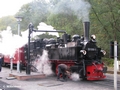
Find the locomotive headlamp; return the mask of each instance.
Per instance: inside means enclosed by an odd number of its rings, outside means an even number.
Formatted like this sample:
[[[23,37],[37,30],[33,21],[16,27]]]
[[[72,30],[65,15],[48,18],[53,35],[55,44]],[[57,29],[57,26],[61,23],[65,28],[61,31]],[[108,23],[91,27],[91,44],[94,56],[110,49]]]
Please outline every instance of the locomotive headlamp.
[[[86,51],[84,50],[80,50],[80,54],[81,53],[84,55],[86,55]]]
[[[102,55],[106,55],[106,51],[102,50],[100,51],[104,54]]]
[[[95,35],[91,35],[91,39],[96,39],[96,36]]]

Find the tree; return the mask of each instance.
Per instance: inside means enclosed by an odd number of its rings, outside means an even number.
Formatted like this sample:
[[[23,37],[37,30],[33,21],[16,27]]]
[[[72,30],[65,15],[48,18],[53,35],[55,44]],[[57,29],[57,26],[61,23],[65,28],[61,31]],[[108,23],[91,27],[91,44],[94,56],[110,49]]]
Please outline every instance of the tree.
[[[15,18],[13,17],[15,16],[8,16],[0,18],[0,30],[6,30],[7,26],[9,26],[13,29],[11,30],[17,30],[17,26],[16,28],[17,23]]]
[[[53,35],[50,35],[47,33],[39,35],[38,35],[34,38],[42,38],[40,39],[45,38],[49,38],[47,39],[53,38],[57,38],[57,37]]]
[[[97,36],[98,45],[102,46],[107,52],[108,50],[108,56],[109,54],[109,45],[110,41],[117,40],[118,40],[118,42],[120,41],[119,37],[120,38],[119,34],[120,34],[119,28],[120,26],[120,16],[119,18],[120,14],[119,11],[120,7],[119,7],[120,5],[119,0],[92,0],[92,1],[90,0],[89,1],[92,5],[92,11],[91,15],[92,25],[91,27],[92,29],[91,33],[95,33]]]
[[[49,10],[48,5],[45,1],[46,0],[38,0],[24,5],[23,5],[19,11],[16,15],[17,16],[22,16],[23,17],[23,21],[22,28],[24,28],[26,30],[28,27],[29,23],[31,23],[32,22],[36,28],[37,26],[40,22],[45,22],[47,18],[47,16],[49,13],[48,8]]]
[[[71,14],[72,15],[68,14],[60,13],[62,14],[59,14],[55,15],[57,14],[52,14],[48,19],[48,23],[52,25],[52,27],[53,25],[55,29],[58,30],[64,30],[68,33],[72,35],[76,33],[79,33],[79,35],[81,31],[82,33],[80,25],[80,21],[78,20],[76,16]]]
[[[85,3],[83,4],[87,3],[80,0],[78,0],[78,2],[74,0],[60,0],[59,2],[56,0],[49,0],[54,3],[51,5],[53,6],[52,9],[53,7],[51,14],[48,18],[48,23],[55,27],[57,29],[61,29],[65,30],[70,34],[72,35],[77,33],[78,34],[82,35],[83,33],[83,29],[82,22],[79,21],[82,21],[83,17],[81,13],[85,10],[83,10],[84,8],[79,5]],[[72,6],[75,5],[77,6]],[[82,20],[81,18],[82,16]],[[85,8],[86,10],[86,7]]]
[[[13,34],[17,34],[18,30],[17,32],[17,22],[15,17],[13,16],[6,16],[1,18],[0,19],[0,30],[3,31],[1,30],[6,30],[8,26],[10,26]]]

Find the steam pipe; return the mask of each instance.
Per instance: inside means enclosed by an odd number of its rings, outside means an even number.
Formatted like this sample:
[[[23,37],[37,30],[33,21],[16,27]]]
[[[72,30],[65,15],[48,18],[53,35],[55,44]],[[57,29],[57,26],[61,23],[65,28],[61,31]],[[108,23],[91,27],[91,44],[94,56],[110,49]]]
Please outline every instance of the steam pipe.
[[[31,31],[38,32],[56,32],[67,33],[65,31],[61,30],[51,31],[53,30],[33,30]]]
[[[55,32],[66,33],[65,31],[61,30],[55,30],[57,31],[49,30],[40,30],[34,29],[34,27],[32,23],[29,24],[29,30],[31,35],[32,31],[37,32]]]

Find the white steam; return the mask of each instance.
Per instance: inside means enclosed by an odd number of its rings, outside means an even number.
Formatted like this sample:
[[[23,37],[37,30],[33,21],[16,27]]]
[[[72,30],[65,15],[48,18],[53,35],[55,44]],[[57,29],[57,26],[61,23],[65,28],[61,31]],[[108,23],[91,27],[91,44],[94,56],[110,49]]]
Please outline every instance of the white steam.
[[[92,5],[88,4],[90,3],[84,0],[74,0],[71,5],[71,8],[79,18],[83,20],[83,22],[88,21],[89,21],[89,14],[91,6]]]
[[[77,81],[81,79],[79,79],[79,74],[75,73],[72,73],[71,77],[70,77],[73,81]]]
[[[13,56],[13,55],[17,49],[18,48],[22,47],[25,43],[26,45],[27,40],[23,38],[22,37],[17,35],[13,35],[12,32],[11,28],[10,28],[8,25],[7,30],[3,30],[0,34],[1,36],[0,49],[0,53],[7,55]]]
[[[42,22],[38,24],[40,25],[36,27],[39,29],[37,30],[42,30],[53,31],[57,31],[54,29],[55,28],[50,25],[45,24],[47,23]],[[59,36],[58,32],[48,32],[49,35],[54,35],[58,37],[59,37]],[[44,32],[36,32],[38,33],[34,32],[33,33],[34,35],[38,34],[36,35],[41,34],[46,33]]]
[[[75,13],[78,17],[80,19],[84,22],[87,21],[89,21],[89,14],[91,6],[90,3],[85,0],[61,0],[54,8],[53,12],[56,13],[68,13],[69,15],[70,11],[71,11]]]
[[[7,55],[14,56],[15,52],[18,48],[20,48],[27,43],[28,43],[28,30],[21,32],[22,36],[17,35],[13,35],[12,32],[10,25],[9,27],[8,25],[7,29],[0,32],[0,53],[5,54],[3,55]],[[39,30],[54,30],[54,28],[53,27],[42,22],[41,22],[38,27]],[[33,39],[36,35],[39,35],[44,33],[43,31],[42,33],[36,32],[37,33],[33,32],[32,34]],[[58,33],[52,33],[54,34],[50,33],[48,34],[59,36]]]
[[[43,49],[43,53],[42,56],[39,57],[37,61],[36,68],[39,70],[37,71],[46,75],[50,75],[53,74],[52,70],[51,69],[51,65],[48,58],[48,51],[44,50]]]

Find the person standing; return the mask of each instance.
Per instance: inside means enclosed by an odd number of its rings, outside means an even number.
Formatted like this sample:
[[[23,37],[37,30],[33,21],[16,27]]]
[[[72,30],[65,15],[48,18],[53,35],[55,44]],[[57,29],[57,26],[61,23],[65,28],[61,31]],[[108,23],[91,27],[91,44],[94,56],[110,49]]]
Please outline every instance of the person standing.
[[[1,53],[0,56],[0,73],[2,69],[3,58],[3,55]],[[3,78],[1,77],[0,77],[1,80]]]
[[[2,68],[3,56],[4,55],[0,54],[0,73],[2,69]]]
[[[69,67],[65,64],[60,64],[59,63],[58,68],[57,80],[60,80],[61,76],[59,75],[62,75],[63,81],[67,81],[67,79],[70,74],[70,69],[69,71],[70,67]]]

